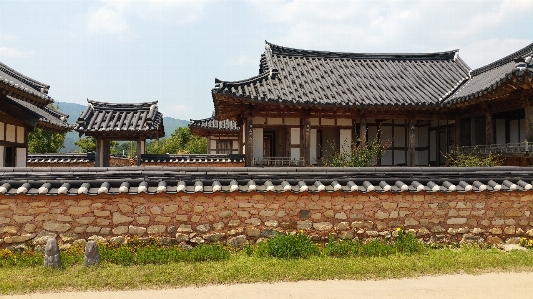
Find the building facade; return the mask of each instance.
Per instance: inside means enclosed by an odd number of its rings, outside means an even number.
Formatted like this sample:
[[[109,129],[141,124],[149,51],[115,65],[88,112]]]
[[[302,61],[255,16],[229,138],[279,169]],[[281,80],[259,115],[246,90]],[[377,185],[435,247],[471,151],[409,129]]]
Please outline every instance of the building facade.
[[[525,156],[529,150],[526,140],[533,141],[531,117],[533,62],[533,44],[483,67],[473,70],[460,58],[457,51],[414,54],[376,54],[311,51],[282,47],[267,42],[260,61],[259,75],[244,80],[231,82],[216,79],[212,95],[215,107],[214,120],[233,120],[240,129],[238,136],[239,153],[246,154],[246,165],[321,165],[323,157],[339,152],[351,150],[352,146],[378,138],[389,145],[377,164],[394,166],[401,165],[415,166],[442,165],[446,163],[446,154],[456,149],[485,152],[490,151],[507,156]]]

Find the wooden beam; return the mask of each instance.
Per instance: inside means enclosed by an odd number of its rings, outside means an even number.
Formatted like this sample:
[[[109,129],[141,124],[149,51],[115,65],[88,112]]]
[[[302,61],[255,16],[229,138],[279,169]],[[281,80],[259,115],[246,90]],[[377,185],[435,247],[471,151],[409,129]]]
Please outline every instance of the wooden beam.
[[[245,126],[244,124],[245,130],[245,157],[246,161],[245,162],[247,167],[249,167],[253,165],[253,118],[249,115],[244,118]]]
[[[494,142],[493,138],[494,134],[493,123],[493,117],[492,113],[488,107],[485,109],[486,127],[486,137],[485,144],[488,145],[493,144]]]
[[[306,166],[310,166],[310,138],[311,140],[310,133],[311,129],[310,122],[310,118],[308,117],[304,117],[306,118],[301,119],[302,125],[300,129],[301,131],[301,136],[304,138],[301,138],[300,143],[302,145],[301,152],[301,156],[303,156],[304,160],[304,165]]]
[[[409,118],[408,123],[408,145],[407,162],[408,166],[413,167],[415,166],[415,157],[416,141],[415,137],[416,127],[416,121],[414,117],[415,116],[413,116]]]
[[[366,118],[364,115],[361,119],[360,130],[360,134],[361,145],[364,146],[366,145],[367,141],[367,123]]]

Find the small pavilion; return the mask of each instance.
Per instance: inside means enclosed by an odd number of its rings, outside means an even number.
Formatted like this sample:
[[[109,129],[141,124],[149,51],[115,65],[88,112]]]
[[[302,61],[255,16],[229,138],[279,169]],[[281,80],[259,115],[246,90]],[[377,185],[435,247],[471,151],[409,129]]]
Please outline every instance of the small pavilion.
[[[146,139],[157,139],[165,136],[162,113],[158,111],[157,101],[153,102],[137,103],[111,103],[92,101],[88,100],[88,107],[82,112],[73,128],[81,135],[92,136],[96,138],[96,148],[95,167],[109,167],[110,161],[110,142],[114,140],[129,141],[137,141],[137,165],[141,164],[141,154],[144,154]]]

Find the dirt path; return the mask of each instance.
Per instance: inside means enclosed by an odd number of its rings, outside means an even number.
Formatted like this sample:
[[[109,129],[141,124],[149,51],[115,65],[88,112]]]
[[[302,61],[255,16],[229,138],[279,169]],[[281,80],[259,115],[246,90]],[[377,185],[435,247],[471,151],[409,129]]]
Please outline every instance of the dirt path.
[[[479,275],[459,275],[429,276],[411,279],[371,281],[349,281],[345,280],[323,281],[310,281],[294,282],[246,284],[182,288],[176,289],[106,292],[75,292],[48,294],[37,294],[6,296],[0,296],[0,298],[25,299],[56,299],[61,298],[84,299],[92,299],[96,298],[117,299],[146,298],[150,299],[163,298],[228,298],[255,298],[259,299],[274,298],[278,299],[287,298],[323,299],[334,298],[390,298],[401,299],[432,298],[436,299],[447,298],[467,298],[471,299],[506,298],[529,298],[533,290],[533,273],[490,273]]]

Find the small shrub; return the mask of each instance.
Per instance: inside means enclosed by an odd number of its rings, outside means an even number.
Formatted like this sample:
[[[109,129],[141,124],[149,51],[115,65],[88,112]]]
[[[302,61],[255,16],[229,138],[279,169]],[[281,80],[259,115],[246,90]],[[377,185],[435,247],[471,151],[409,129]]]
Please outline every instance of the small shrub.
[[[361,241],[357,240],[336,240],[330,239],[328,243],[324,246],[324,252],[327,256],[343,258],[348,257],[356,256],[360,253],[362,245]]]
[[[279,234],[258,245],[257,250],[257,254],[260,256],[267,256],[271,257],[289,259],[308,258],[316,255],[320,255],[320,250],[318,246],[313,243],[311,239],[302,233],[300,231],[299,233],[286,235]]]
[[[448,166],[455,167],[489,167],[500,166],[503,164],[503,160],[497,155],[491,153],[487,156],[480,156],[473,153],[464,153],[457,149],[456,148],[455,154],[443,154],[448,162]]]
[[[386,149],[390,146],[390,140],[380,141],[378,132],[373,140],[364,144],[359,144],[355,142],[351,144],[344,143],[341,147],[345,149],[349,148],[349,150],[342,152],[338,151],[332,156],[327,155],[323,157],[323,162],[325,166],[332,167],[365,167],[377,165],[378,160]]]
[[[529,239],[529,240],[526,238],[520,238],[519,245],[521,246],[529,249],[533,249],[533,239]]]
[[[410,255],[410,254],[417,253],[423,251],[424,246],[415,236],[410,233],[406,233],[402,228],[398,228],[397,231],[398,235],[393,244],[394,249],[398,253]]]

